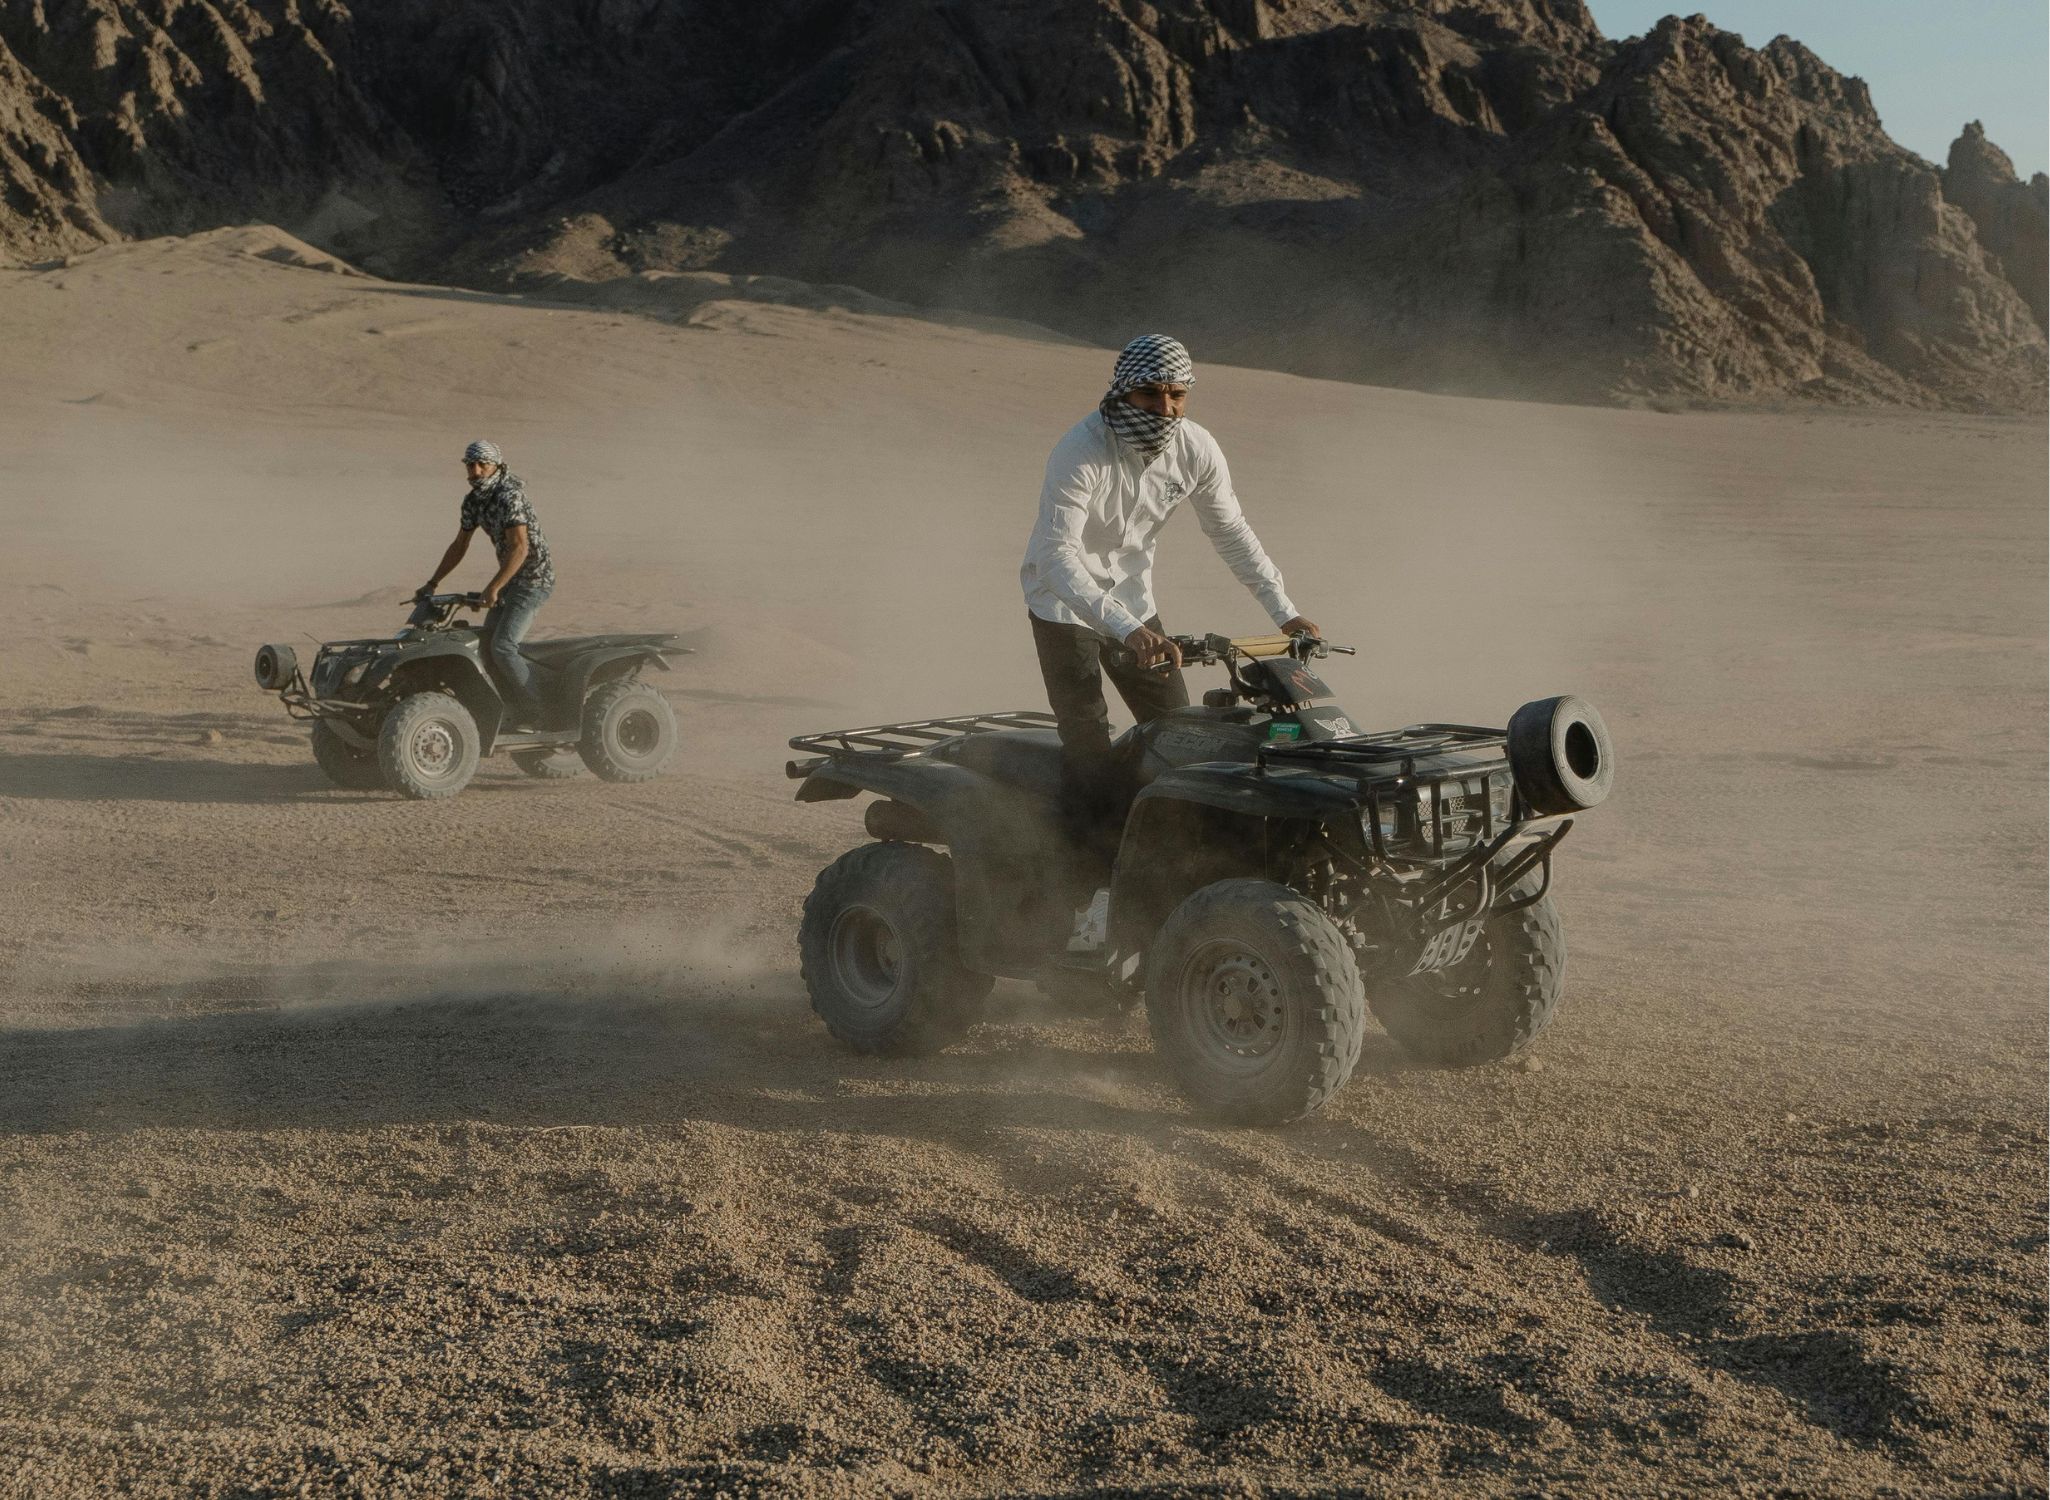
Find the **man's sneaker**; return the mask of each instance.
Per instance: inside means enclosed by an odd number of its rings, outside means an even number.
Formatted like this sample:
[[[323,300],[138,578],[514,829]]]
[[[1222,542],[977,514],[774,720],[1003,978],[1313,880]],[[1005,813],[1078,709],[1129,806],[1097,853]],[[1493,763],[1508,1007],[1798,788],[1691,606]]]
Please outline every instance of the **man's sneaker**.
[[[1088,953],[1101,949],[1107,940],[1107,924],[1110,895],[1109,887],[1098,889],[1087,905],[1076,910],[1074,931],[1067,946],[1070,953]]]

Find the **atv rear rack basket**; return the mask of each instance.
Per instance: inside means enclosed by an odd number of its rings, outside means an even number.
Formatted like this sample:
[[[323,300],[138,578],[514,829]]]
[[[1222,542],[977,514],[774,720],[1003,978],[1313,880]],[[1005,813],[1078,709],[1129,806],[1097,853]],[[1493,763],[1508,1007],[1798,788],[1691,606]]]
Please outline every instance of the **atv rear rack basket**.
[[[833,731],[794,737],[788,742],[791,749],[823,757],[858,756],[895,760],[922,754],[942,742],[962,735],[1012,729],[1052,729],[1057,721],[1052,714],[1038,711],[1004,711]],[[793,780],[806,775],[816,767],[792,760],[786,770]]]

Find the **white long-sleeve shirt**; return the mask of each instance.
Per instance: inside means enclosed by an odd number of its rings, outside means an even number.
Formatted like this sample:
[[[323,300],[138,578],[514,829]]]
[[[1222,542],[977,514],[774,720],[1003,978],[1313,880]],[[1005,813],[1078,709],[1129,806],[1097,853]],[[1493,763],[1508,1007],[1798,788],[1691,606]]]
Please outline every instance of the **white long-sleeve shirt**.
[[[1194,507],[1202,529],[1224,561],[1279,626],[1298,614],[1279,575],[1241,511],[1222,450],[1208,430],[1184,418],[1164,452],[1149,465],[1115,437],[1099,412],[1092,412],[1061,438],[1048,459],[1038,516],[1020,574],[1029,611],[1051,623],[1080,624],[1121,641],[1156,613],[1151,575],[1159,533],[1168,518],[1186,501]]]

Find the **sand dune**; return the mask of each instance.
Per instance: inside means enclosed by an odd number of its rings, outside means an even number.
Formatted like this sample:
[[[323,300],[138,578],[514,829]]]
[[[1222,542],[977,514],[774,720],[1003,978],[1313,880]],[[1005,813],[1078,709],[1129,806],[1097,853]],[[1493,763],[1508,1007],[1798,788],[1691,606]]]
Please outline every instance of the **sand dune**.
[[[114,246],[44,271],[0,271],[0,625],[0,1414],[4,1486],[50,1494],[137,1490],[1067,1490],[1094,1485],[1356,1486],[1371,1492],[2042,1491],[2045,428],[2041,422],[1882,414],[1657,414],[1425,396],[1204,365],[1194,411],[1224,442],[1250,515],[1306,610],[1363,653],[1330,672],[1358,720],[1503,719],[1523,699],[1575,690],[1603,707],[1620,741],[1619,794],[1573,832],[1559,870],[1573,968],[1562,1018],[1524,1069],[1420,1070],[1376,1034],[1354,1083],[1323,1116],[1283,1133],[1210,1129],[1155,1072],[1141,1024],[1079,1021],[1006,984],[997,1021],[935,1061],[879,1064],[838,1052],[807,1013],[792,951],[798,905],[818,867],[860,838],[855,811],[790,803],[781,740],[796,729],[1038,702],[1015,574],[1046,448],[1101,389],[1107,351],[882,313],[750,302],[698,323],[395,284],[321,268],[272,231]],[[698,648],[663,682],[687,730],[676,774],[646,787],[530,783],[496,762],[452,804],[335,792],[246,666],[254,645],[384,630],[453,530],[463,440],[495,436],[533,487],[563,581],[541,629],[674,628]],[[1165,549],[1165,612],[1176,627],[1235,630],[1263,623],[1190,524]]]

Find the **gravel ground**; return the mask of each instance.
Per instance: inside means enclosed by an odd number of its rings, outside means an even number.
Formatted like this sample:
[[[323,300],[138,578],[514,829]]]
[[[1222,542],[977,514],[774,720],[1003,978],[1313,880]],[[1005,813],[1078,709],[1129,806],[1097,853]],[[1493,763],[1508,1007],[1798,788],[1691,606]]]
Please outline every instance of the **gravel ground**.
[[[1601,703],[1619,735],[1620,790],[1561,851],[1558,894],[1572,957],[1561,1019],[1520,1066],[1419,1068],[1375,1031],[1352,1084],[1318,1117],[1285,1131],[1219,1130],[1192,1115],[1157,1070],[1140,1021],[1079,1019],[1006,982],[992,1022],[937,1059],[873,1062],[837,1050],[808,1013],[793,953],[797,910],[816,870],[862,836],[849,805],[793,806],[779,745],[793,729],[1031,700],[1030,664],[1009,588],[1017,507],[907,558],[887,541],[941,491],[900,410],[970,419],[968,367],[1011,358],[1040,427],[1097,374],[1097,353],[851,319],[696,334],[480,300],[407,304],[440,319],[404,360],[354,328],[336,277],[138,246],[56,297],[43,274],[0,277],[0,389],[44,434],[0,456],[0,625],[14,644],[0,690],[0,1487],[12,1494],[1435,1492],[1454,1494],[2043,1494],[2045,1467],[2043,426],[1904,416],[1660,416],[1421,398],[1224,371],[1204,390],[1222,432],[1325,422],[1326,446],[1249,442],[1242,484],[1299,498],[1254,512],[1303,599],[1336,597],[1350,511],[1307,509],[1369,432],[1390,485],[1529,466],[1514,505],[1545,582],[1419,632],[1400,620],[1433,597],[1421,554],[1377,555],[1379,585],[1346,632],[1374,649],[1331,673],[1354,716],[1376,723],[1478,714],[1565,687]],[[297,732],[245,680],[253,642],[388,629],[394,590],[325,605],[321,577],[402,564],[317,546],[320,491],[291,462],[314,412],[324,472],[377,492],[388,447],[455,430],[535,376],[518,350],[547,317],[562,406],[587,413],[610,370],[674,366],[705,410],[744,419],[800,347],[915,479],[889,526],[821,506],[850,427],[766,456],[697,424],[703,486],[755,477],[779,524],[817,515],[801,566],[734,517],[670,532],[652,461],[523,407],[544,479],[579,460],[637,510],[543,510],[568,583],[543,630],[675,625],[700,649],[664,681],[688,730],[676,774],[645,787],[530,782],[497,761],[455,802],[426,806],[326,788]],[[875,622],[911,599],[1005,646],[984,676]],[[453,507],[445,474],[365,513],[430,560]],[[123,318],[125,373],[27,380],[93,318]],[[185,351],[228,296],[253,351],[233,379]],[[1235,597],[1193,549],[1185,615]],[[132,439],[169,411],[212,452]],[[1035,454],[998,450],[1028,505]],[[915,594],[937,551],[965,578]],[[688,555],[694,590],[668,583],[667,547]]]

